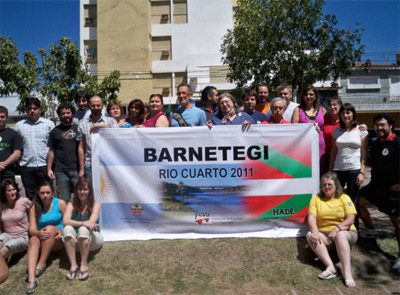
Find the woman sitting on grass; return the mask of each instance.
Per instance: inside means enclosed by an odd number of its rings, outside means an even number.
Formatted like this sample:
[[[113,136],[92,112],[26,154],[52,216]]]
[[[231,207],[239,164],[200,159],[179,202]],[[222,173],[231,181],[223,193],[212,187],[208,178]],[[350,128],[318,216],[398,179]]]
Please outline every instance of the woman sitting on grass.
[[[311,199],[308,214],[308,222],[310,230],[306,237],[309,244],[315,253],[321,260],[327,268],[318,276],[321,279],[327,280],[336,277],[336,269],[329,255],[328,251],[335,246],[342,265],[345,282],[346,287],[353,288],[357,285],[352,277],[350,253],[351,252],[350,245],[356,244],[357,238],[357,232],[353,223],[356,215],[356,209],[349,196],[344,193],[336,174],[332,172],[328,172],[323,175],[321,179],[321,188],[320,193]]]
[[[53,197],[53,190],[50,182],[46,180],[41,183],[37,190],[37,194],[33,201],[33,205],[29,212],[29,233],[31,236],[29,241],[27,258],[28,262],[28,283],[26,291],[27,294],[31,294],[35,292],[35,288],[38,286],[39,282],[37,278],[43,273],[46,267],[46,262],[51,251],[56,251],[62,249],[63,245],[61,238],[61,230],[63,227],[63,222],[62,218],[66,208],[66,204],[63,200]]]
[[[26,197],[20,197],[18,185],[13,179],[4,179],[1,184],[0,225],[2,232],[0,235],[0,253],[6,261],[13,253],[25,252],[28,247],[28,231],[29,227],[28,218],[28,213],[33,203]]]
[[[99,225],[97,224],[101,208],[101,204],[94,200],[94,195],[91,180],[80,178],[77,183],[73,200],[73,202],[68,204],[63,220],[65,225],[62,236],[69,261],[71,265],[66,277],[67,280],[73,280],[78,272],[78,265],[76,261],[76,243],[78,243],[81,256],[81,263],[79,269],[79,280],[82,281],[87,280],[89,276],[88,267],[88,258],[89,252],[99,249],[103,243],[103,238],[99,231]]]

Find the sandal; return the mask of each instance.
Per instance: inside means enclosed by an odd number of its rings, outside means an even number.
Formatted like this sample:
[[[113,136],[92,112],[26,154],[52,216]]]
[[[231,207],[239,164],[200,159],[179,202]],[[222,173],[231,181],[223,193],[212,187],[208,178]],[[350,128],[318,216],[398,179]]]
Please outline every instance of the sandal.
[[[35,277],[37,278],[41,276],[44,272],[46,268],[41,268],[37,266],[36,269]]]
[[[318,275],[319,278],[324,280],[328,280],[336,277],[337,276],[336,273],[333,273],[329,271],[324,270],[326,271],[324,271]]]
[[[79,277],[80,275],[79,280],[80,281],[84,281],[88,279],[89,278],[89,274],[88,270],[84,270],[86,271],[79,271]],[[83,278],[81,277],[84,275],[87,274],[87,276]]]
[[[26,294],[29,294],[27,295],[35,293],[35,288],[39,285],[39,281],[40,280],[36,279],[32,281],[28,281],[28,284],[32,284],[34,285],[30,287],[26,287]]]
[[[354,279],[345,279],[345,286],[349,288],[354,288],[356,287],[356,283],[355,283]]]
[[[74,270],[69,270],[66,276],[66,280],[74,280],[76,276],[77,271],[78,273],[78,268]]]

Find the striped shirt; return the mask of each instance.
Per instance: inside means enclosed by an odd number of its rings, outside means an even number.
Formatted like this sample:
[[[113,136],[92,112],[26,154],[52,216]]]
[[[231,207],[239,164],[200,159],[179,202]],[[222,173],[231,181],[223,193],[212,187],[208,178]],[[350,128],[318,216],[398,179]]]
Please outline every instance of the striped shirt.
[[[15,125],[14,130],[20,134],[23,139],[23,151],[20,163],[20,166],[25,167],[42,167],[47,165],[46,158],[47,160],[48,147],[47,145],[50,132],[55,126],[53,122],[47,119],[41,117],[35,122],[33,122],[28,119],[24,119],[20,121]]]
[[[118,122],[112,117],[101,116],[101,117],[97,122],[93,121],[91,117],[83,118],[80,122],[78,128],[77,137],[76,137],[78,141],[82,141],[85,143],[85,147],[84,154],[85,160],[84,167],[91,167],[91,151],[92,147],[91,136],[92,133],[98,132],[99,129],[93,132],[89,131],[94,124],[104,125],[110,128],[119,128]]]

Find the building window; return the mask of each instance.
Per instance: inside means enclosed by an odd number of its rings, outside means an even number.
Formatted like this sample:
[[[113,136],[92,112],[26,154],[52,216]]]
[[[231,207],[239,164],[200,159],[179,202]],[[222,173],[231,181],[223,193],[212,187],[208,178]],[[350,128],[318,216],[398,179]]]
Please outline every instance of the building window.
[[[348,84],[347,88],[350,90],[357,89],[379,89],[381,88],[380,81],[379,77],[375,76],[376,77],[370,76],[364,76],[362,77],[358,76],[360,77],[348,77]]]
[[[84,51],[86,63],[97,63],[97,40],[84,40]]]
[[[84,5],[84,21],[85,27],[93,27],[97,26],[97,5],[93,4],[88,4],[90,5]]]
[[[398,76],[390,76],[390,101],[400,101],[400,77]]]
[[[228,81],[227,76],[229,72],[229,67],[227,66],[211,66],[209,67],[210,75],[210,83],[228,83]]]
[[[164,36],[162,37],[152,37],[152,60],[171,60],[171,36]]]
[[[153,74],[153,80],[152,78],[153,85],[153,89],[152,93],[157,94],[161,94],[165,97],[171,96],[172,94],[172,74],[170,73],[161,73],[157,74]]]
[[[173,22],[174,24],[178,24],[187,23],[187,1],[185,0],[174,0],[173,3],[174,12],[173,13]]]
[[[171,16],[170,15],[170,1],[158,1],[156,2],[151,2],[151,8],[152,24],[166,24],[170,23]]]

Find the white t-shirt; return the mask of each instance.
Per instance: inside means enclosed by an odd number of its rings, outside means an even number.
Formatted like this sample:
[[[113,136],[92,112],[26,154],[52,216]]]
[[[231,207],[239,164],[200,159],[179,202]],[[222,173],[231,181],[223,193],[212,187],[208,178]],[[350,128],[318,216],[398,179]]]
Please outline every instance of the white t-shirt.
[[[336,142],[336,147],[337,151],[335,159],[334,166],[333,170],[345,171],[356,170],[361,168],[361,152],[362,138],[368,135],[368,131],[360,131],[358,126],[350,131],[343,131],[339,128],[334,129],[332,135]]]

